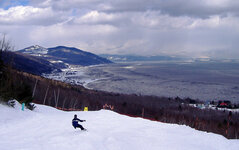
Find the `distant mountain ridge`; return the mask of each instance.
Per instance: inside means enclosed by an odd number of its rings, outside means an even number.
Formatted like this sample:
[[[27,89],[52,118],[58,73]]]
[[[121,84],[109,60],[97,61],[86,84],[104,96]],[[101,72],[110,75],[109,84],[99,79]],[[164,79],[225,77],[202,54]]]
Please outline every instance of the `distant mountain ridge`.
[[[59,46],[51,48],[46,48],[36,45],[35,46],[31,46],[21,50],[17,51],[14,52],[10,51],[3,52],[3,54],[2,58],[5,64],[10,64],[13,68],[18,70],[21,71],[26,72],[37,75],[41,75],[44,73],[50,73],[54,71],[61,71],[61,69],[66,68],[70,65],[76,65],[85,66],[103,64],[112,63],[112,62],[104,58],[98,56],[94,54],[80,50],[76,48],[72,47]]]
[[[17,51],[19,52],[32,55],[35,56],[40,57],[49,61],[53,63],[60,63],[63,65],[69,64],[72,65],[80,65],[85,66],[101,64],[105,64],[112,63],[111,61],[105,58],[103,58],[92,53],[81,50],[73,47],[59,46],[51,48],[45,48],[38,45],[34,45],[36,46],[31,46],[24,49]]]
[[[20,52],[13,52],[9,51],[7,52],[3,52],[2,58],[5,64],[9,64],[15,69],[16,69],[20,71],[26,72],[37,75],[41,75],[43,73],[50,73],[55,70],[56,71],[60,71],[60,68],[62,68],[62,66],[57,64],[52,63],[46,60],[39,57],[32,56],[28,54],[18,53]]]
[[[131,55],[115,55],[105,54],[101,54],[100,56],[110,60],[114,62],[123,62],[140,61],[178,61],[184,59],[179,57],[165,56],[160,56],[162,55],[154,56],[147,56]]]

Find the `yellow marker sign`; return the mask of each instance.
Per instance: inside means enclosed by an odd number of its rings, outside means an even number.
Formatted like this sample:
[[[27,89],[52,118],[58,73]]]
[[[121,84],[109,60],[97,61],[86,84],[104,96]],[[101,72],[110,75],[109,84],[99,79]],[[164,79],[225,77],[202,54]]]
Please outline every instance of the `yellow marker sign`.
[[[88,111],[88,107],[84,107],[84,111]]]

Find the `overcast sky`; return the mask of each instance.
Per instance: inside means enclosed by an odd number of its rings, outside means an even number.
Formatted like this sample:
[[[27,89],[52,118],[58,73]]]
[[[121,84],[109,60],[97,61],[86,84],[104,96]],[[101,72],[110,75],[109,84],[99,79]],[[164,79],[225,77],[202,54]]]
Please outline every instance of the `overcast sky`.
[[[0,32],[5,33],[15,47],[15,49],[21,49],[33,45],[40,45],[44,47],[52,47],[60,45],[71,46],[98,54],[106,53],[115,54],[130,54],[153,55],[169,55],[173,56],[178,55],[194,57],[239,58],[239,0],[0,0]]]

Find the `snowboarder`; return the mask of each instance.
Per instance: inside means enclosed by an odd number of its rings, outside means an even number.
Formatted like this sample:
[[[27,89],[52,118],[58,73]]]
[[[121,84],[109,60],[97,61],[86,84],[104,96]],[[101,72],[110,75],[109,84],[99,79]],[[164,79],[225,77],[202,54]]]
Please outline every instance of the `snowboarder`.
[[[78,128],[80,128],[82,130],[86,130],[82,125],[78,124],[78,121],[83,122],[87,121],[86,120],[82,120],[78,119],[76,114],[75,113],[73,120],[72,119],[72,124],[75,129]]]

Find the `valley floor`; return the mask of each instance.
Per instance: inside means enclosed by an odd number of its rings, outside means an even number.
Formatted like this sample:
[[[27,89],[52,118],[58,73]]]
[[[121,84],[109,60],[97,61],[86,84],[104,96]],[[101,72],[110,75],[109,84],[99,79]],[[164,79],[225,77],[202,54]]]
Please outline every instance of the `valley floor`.
[[[220,135],[198,131],[189,127],[183,125],[169,124],[146,120],[139,118],[133,118],[115,113],[111,111],[106,110],[82,112],[64,112],[47,106],[37,105],[37,108],[33,111],[26,110],[22,112],[18,104],[15,109],[0,104],[0,150],[50,150],[56,149],[59,150],[136,150],[237,150],[239,146],[239,140],[229,140]],[[72,127],[71,122],[74,114],[77,114],[80,119],[85,119],[87,122],[80,123],[89,131],[81,131]]]
[[[73,84],[82,85],[86,87],[86,88],[109,92],[129,94],[162,96],[167,97],[174,97],[198,99],[202,101],[209,101],[229,100],[234,103],[239,103],[239,63],[220,63],[216,62],[206,63],[201,62],[195,63],[182,63],[156,62],[152,63],[142,62],[131,62],[126,63],[120,63],[104,65],[99,65],[84,67],[75,66],[62,70],[64,71],[59,73],[45,74],[44,76],[51,79],[58,80]]]

